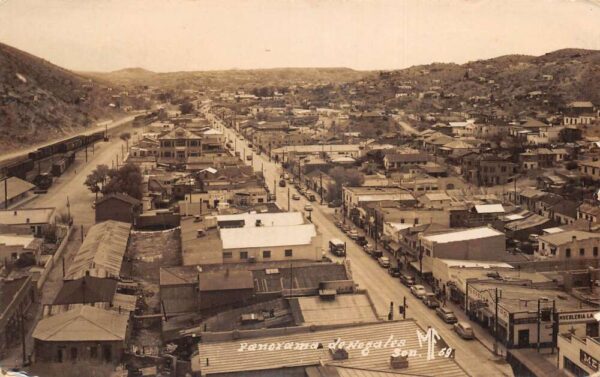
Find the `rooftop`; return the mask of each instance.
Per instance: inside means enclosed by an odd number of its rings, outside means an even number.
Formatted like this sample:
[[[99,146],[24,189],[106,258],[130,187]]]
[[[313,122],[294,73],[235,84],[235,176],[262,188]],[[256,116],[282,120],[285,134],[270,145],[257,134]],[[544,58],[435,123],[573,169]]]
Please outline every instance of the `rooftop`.
[[[45,224],[50,223],[52,217],[55,211],[54,207],[50,208],[30,208],[14,210],[4,210],[0,211],[0,225],[12,225],[35,224]]]
[[[301,212],[280,212],[278,213],[244,213],[229,215],[220,215],[216,216],[217,222],[243,221],[245,227],[255,227],[257,220],[260,220],[262,226],[266,227],[277,226],[286,226],[299,225],[304,223],[304,219]]]
[[[80,303],[112,302],[113,297],[115,294],[117,285],[117,281],[113,279],[98,278],[91,276],[84,276],[84,277],[74,280],[64,282],[53,303],[53,305],[60,305]]]
[[[119,277],[124,255],[128,244],[131,225],[132,224],[110,220],[96,224],[89,229],[86,237],[73,259],[66,274],[65,279],[76,279],[84,276],[89,272],[90,276],[103,277]]]
[[[558,246],[570,243],[574,241],[574,240],[579,241],[589,239],[596,238],[600,239],[600,233],[595,233],[576,230],[567,231],[554,233],[540,236],[538,240],[554,245]]]
[[[339,294],[332,300],[324,300],[317,296],[310,296],[293,298],[291,306],[299,308],[298,313],[302,318],[302,324],[307,326],[314,325],[341,324],[376,322],[379,320],[375,311],[366,293],[360,293],[358,294]]]
[[[273,247],[292,245],[305,245],[310,244],[312,240],[317,234],[315,226],[311,224],[292,225],[288,226],[260,227],[228,228],[220,229],[223,250],[229,249],[248,248]]]
[[[415,375],[443,377],[465,376],[467,375],[452,358],[437,357],[427,361],[427,343],[420,345],[417,334],[424,331],[412,320],[406,320],[351,326],[334,329],[321,329],[311,332],[307,327],[301,332],[279,336],[269,336],[270,330],[261,330],[266,336],[258,338],[245,340],[230,340],[214,342],[204,342],[199,344],[199,355],[192,359],[192,371],[201,371],[203,375],[210,375],[252,371],[276,370],[286,368],[316,366],[338,366],[366,372],[378,372],[401,373],[405,375]],[[362,355],[362,349],[351,349],[347,346],[348,360],[334,360],[328,346],[337,340],[347,342],[360,342],[377,341],[386,342],[390,337],[407,342],[402,348],[417,350],[418,356],[409,358],[409,367],[401,370],[392,369],[390,365],[390,355],[392,351],[389,347],[371,348],[366,356]],[[282,342],[313,345],[322,344],[320,348],[313,346],[301,350],[285,347],[271,351],[253,351],[239,352],[241,343],[254,344],[276,344]],[[439,341],[435,346],[436,354],[443,347]],[[233,354],[236,358],[235,362],[230,362]]]
[[[487,213],[503,213],[505,212],[504,207],[500,204],[486,204],[482,205],[476,205],[475,208],[476,212],[480,214]]]
[[[206,230],[202,222],[196,222],[194,217],[181,218],[180,228],[181,230],[181,245],[183,264],[188,265],[222,263],[222,246],[217,229],[212,229]],[[205,230],[205,235],[199,238],[198,235],[198,230]]]
[[[430,242],[441,243],[447,243],[465,241],[484,238],[493,237],[501,235],[504,236],[504,233],[498,231],[494,229],[487,227],[477,227],[479,228],[474,228],[463,230],[444,233],[427,236],[425,236],[422,238]]]
[[[33,338],[43,341],[55,341],[59,342],[72,341],[121,341],[125,340],[129,314],[120,314],[115,311],[102,309],[91,306],[84,305],[74,309],[41,319],[37,324],[32,334]]]
[[[14,198],[28,191],[33,190],[36,186],[32,184],[17,177],[10,177],[7,179],[8,185],[6,193],[9,200]],[[5,190],[6,180],[3,180],[0,183],[0,200],[4,201],[5,195]]]

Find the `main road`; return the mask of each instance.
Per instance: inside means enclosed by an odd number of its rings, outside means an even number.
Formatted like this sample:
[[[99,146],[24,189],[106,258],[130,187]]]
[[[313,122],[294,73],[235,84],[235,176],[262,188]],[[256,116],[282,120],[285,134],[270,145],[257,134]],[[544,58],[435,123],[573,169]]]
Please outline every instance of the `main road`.
[[[333,220],[334,210],[311,202],[313,209],[311,219],[323,236],[323,250],[328,250],[328,241],[332,238],[336,238],[346,241],[347,247],[347,258],[350,262],[353,279],[362,288],[367,289],[374,303],[379,316],[386,318],[392,301],[395,309],[406,298],[408,307],[407,316],[413,318],[424,328],[430,327],[435,328],[449,346],[456,350],[456,360],[470,375],[478,377],[501,376],[513,376],[512,370],[508,364],[500,358],[494,355],[478,342],[474,341],[463,340],[453,331],[452,326],[445,323],[436,315],[434,311],[427,308],[420,300],[412,296],[408,288],[399,282],[399,278],[393,278],[383,269],[367,254],[334,225]],[[289,200],[288,195],[298,192],[292,187],[281,188],[277,184],[283,171],[281,167],[263,154],[257,155],[248,147],[247,142],[230,128],[224,127],[223,123],[211,113],[204,112],[215,128],[223,131],[227,140],[231,140],[237,151],[243,156],[253,155],[252,161],[244,160],[253,165],[255,171],[262,171],[270,191],[276,193],[276,201],[280,208],[287,209],[290,202],[292,211],[303,211],[305,204],[309,203],[302,195],[300,200]],[[342,260],[329,254],[330,258],[340,261]],[[394,314],[397,319],[398,314],[397,309]],[[237,138],[236,143],[232,141]]]

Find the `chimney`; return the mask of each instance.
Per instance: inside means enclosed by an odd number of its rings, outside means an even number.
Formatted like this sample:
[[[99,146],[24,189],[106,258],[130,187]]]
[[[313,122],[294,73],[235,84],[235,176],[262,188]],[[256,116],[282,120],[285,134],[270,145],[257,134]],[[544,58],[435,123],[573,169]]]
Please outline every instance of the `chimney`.
[[[390,365],[392,369],[403,369],[408,368],[409,364],[408,363],[408,355],[403,355],[393,356],[394,355],[390,356]]]
[[[573,235],[572,237],[572,241],[575,242],[577,239],[576,235]]]

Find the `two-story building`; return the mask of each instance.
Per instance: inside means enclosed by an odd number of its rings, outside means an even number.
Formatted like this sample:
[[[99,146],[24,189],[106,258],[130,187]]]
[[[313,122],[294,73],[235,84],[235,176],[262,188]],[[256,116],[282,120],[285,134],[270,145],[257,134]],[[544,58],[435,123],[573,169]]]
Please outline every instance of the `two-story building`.
[[[159,158],[174,161],[186,162],[188,157],[197,157],[202,155],[202,137],[182,127],[178,127],[158,138],[159,143]]]
[[[600,234],[576,230],[575,230],[539,236],[538,250],[535,257],[542,258],[548,258],[556,260],[599,258],[600,238]]]

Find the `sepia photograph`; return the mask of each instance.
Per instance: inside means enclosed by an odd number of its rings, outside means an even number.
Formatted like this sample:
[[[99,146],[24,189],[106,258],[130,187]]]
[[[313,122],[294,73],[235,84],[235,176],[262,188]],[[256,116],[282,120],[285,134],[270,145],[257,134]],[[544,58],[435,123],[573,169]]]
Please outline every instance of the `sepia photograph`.
[[[600,0],[0,0],[0,377],[600,377]]]

